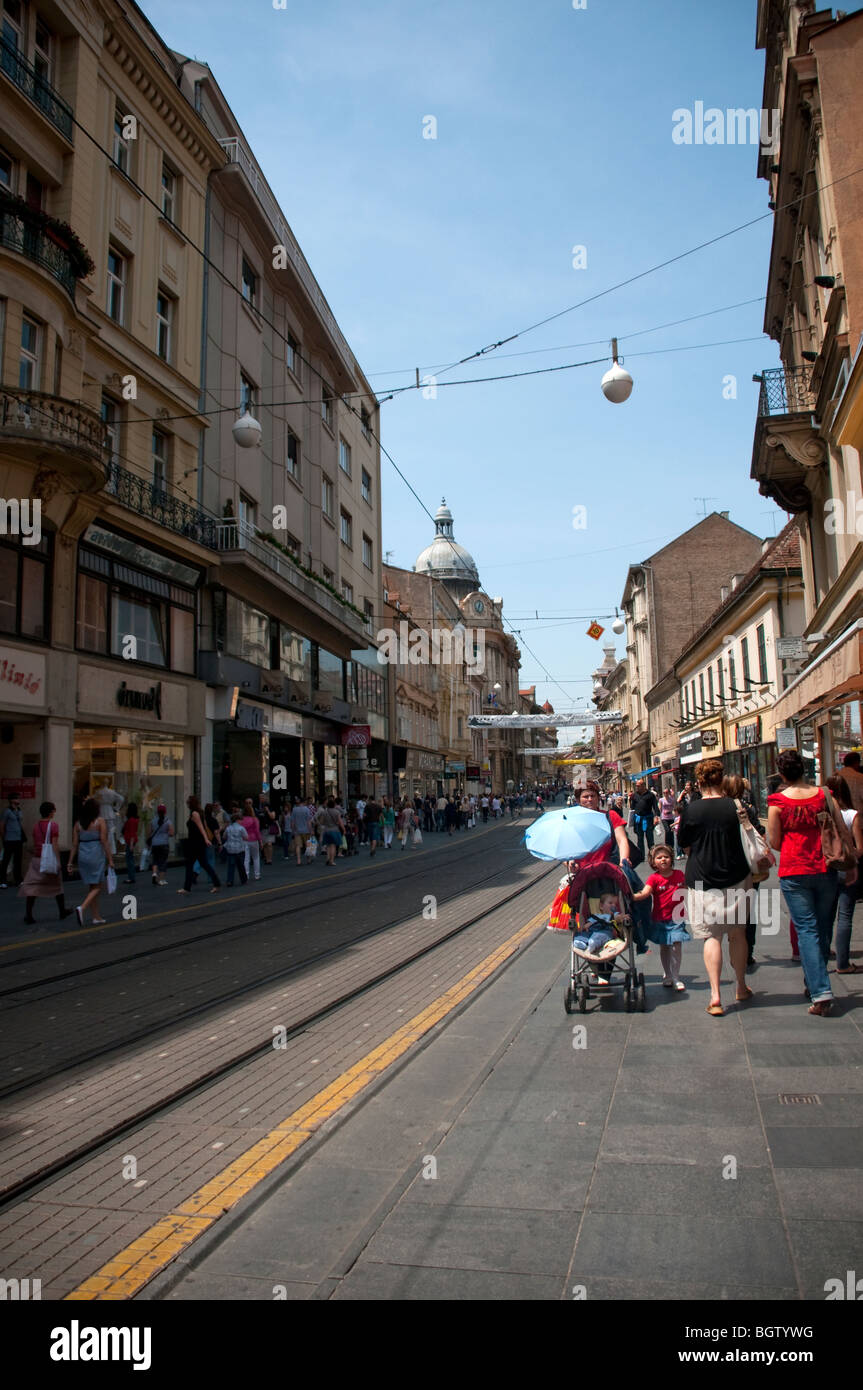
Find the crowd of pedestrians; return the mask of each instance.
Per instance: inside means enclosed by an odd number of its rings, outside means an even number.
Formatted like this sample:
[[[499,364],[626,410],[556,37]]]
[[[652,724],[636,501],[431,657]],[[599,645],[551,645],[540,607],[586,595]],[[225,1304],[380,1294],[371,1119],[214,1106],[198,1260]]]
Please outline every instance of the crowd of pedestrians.
[[[424,833],[453,835],[506,816],[518,818],[530,799],[524,794],[458,794],[397,799],[360,797],[344,801],[333,795],[322,799],[294,797],[277,813],[265,797],[234,802],[226,809],[217,801],[202,805],[196,796],[187,797],[187,818],[180,834],[161,802],[143,835],[137,804],[130,802],[117,826],[118,857],[122,849],[125,885],[135,885],[138,874],[149,871],[153,887],[167,887],[166,869],[172,846],[179,848],[185,871],[180,894],[189,895],[203,873],[212,893],[262,878],[262,866],[272,864],[277,847],[300,868],[320,857],[328,868],[368,847],[370,856],[398,845],[404,851],[422,843]],[[52,802],[41,803],[39,819],[32,828],[33,851],[25,878],[23,874],[23,853],[27,840],[19,798],[12,798],[0,817],[3,848],[0,887],[6,888],[10,867],[25,905],[25,922],[33,925],[36,899],[54,897],[61,921],[75,912],[80,923],[102,924],[101,893],[116,890],[115,838],[95,796],[84,801],[74,827],[67,872],[80,878],[86,889],[83,901],[75,908],[66,908],[58,847],[59,833]]]
[[[791,955],[802,967],[809,1014],[824,1017],[833,1001],[827,963],[835,957],[837,974],[858,974],[862,968],[849,959],[854,910],[861,896],[860,865],[863,858],[863,778],[858,752],[846,753],[841,771],[820,788],[807,781],[802,756],[794,749],[778,754],[767,800],[767,825],[761,825],[748,783],[741,776],[728,776],[719,758],[704,759],[679,795],[667,790],[658,798],[643,782],[635,783],[626,823],[620,797],[609,796],[604,804],[610,831],[608,842],[579,863],[621,862],[633,886],[635,902],[650,902],[653,928],[645,934],[660,945],[664,984],[681,991],[682,942],[693,939],[701,942],[710,995],[707,1011],[716,1018],[725,1014],[720,987],[724,941],[735,980],[735,1001],[744,1005],[754,996],[745,976],[755,967],[757,888],[776,868],[782,898],[789,914]],[[579,795],[580,804],[596,811],[600,806],[600,788],[590,781]],[[633,868],[646,858],[652,872],[643,884]],[[674,868],[675,860],[685,859],[684,871]],[[672,920],[679,932],[668,932]]]

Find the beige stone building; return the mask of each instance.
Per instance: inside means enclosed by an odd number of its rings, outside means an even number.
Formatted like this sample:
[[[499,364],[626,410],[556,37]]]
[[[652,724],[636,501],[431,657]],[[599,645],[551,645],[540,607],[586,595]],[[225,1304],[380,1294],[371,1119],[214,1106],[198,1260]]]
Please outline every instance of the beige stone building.
[[[204,421],[198,417],[203,265],[207,177],[225,156],[178,87],[178,62],[134,5],[4,2],[0,88],[0,493],[39,508],[39,537],[7,526],[0,542],[4,598],[0,620],[1,794],[22,790],[26,827],[44,796],[56,802],[64,847],[68,846],[73,812],[87,793],[98,792],[108,811],[124,800],[137,800],[145,823],[158,799],[182,822],[184,795],[196,786],[195,742],[205,728],[205,692],[197,673],[197,631],[201,590],[216,540],[195,505],[195,482]]]
[[[779,345],[782,366],[761,373],[751,472],[761,491],[794,516],[800,529],[809,660],[776,704],[774,723],[795,731],[799,747],[816,752],[810,770],[827,776],[849,748],[861,746],[861,696],[863,692],[863,482],[860,459],[863,436],[863,199],[858,171],[863,163],[863,13],[835,17],[808,0],[759,0],[756,45],[765,52],[764,107],[781,111],[780,146],[760,158],[758,172],[768,183],[775,214],[763,326]]]

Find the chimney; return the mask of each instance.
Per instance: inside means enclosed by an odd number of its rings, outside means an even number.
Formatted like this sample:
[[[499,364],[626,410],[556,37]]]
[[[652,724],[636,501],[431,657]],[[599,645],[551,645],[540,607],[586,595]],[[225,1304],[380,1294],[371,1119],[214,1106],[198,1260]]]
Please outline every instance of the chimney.
[[[744,576],[743,572],[732,574],[731,587],[732,592],[736,590],[739,586],[740,582]]]
[[[729,511],[726,510],[719,512],[720,517],[722,517],[725,521],[729,520]]]
[[[729,585],[722,585],[720,591],[721,603],[725,603],[728,599],[729,595]]]
[[[761,552],[762,556],[764,555],[773,543],[775,537],[768,537],[763,540]]]

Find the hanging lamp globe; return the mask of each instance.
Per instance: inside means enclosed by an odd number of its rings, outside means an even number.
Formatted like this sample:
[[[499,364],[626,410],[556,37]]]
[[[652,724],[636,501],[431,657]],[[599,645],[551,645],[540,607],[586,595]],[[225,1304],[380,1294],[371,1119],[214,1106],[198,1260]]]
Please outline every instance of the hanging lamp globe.
[[[633,388],[633,380],[631,376],[620,363],[618,359],[618,340],[614,337],[611,342],[613,362],[611,369],[602,377],[601,388],[608,401],[617,404],[625,402],[629,397]]]
[[[612,632],[619,636],[625,632],[625,623],[623,619],[618,616],[612,624]]]
[[[237,446],[244,448],[253,448],[259,444],[262,436],[262,428],[259,422],[247,411],[232,425],[232,433]]]

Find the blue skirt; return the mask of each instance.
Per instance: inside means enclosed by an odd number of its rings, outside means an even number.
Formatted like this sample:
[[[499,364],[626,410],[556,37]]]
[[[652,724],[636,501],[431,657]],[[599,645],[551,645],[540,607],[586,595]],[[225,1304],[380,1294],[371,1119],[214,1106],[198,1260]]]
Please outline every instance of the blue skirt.
[[[663,946],[693,940],[683,923],[664,923],[652,920],[646,932],[647,939],[655,944]]]

